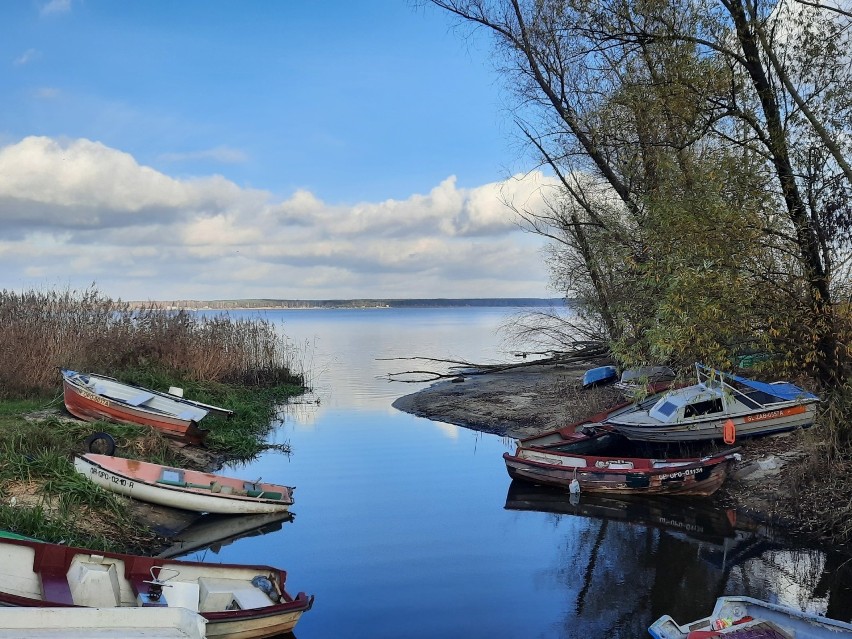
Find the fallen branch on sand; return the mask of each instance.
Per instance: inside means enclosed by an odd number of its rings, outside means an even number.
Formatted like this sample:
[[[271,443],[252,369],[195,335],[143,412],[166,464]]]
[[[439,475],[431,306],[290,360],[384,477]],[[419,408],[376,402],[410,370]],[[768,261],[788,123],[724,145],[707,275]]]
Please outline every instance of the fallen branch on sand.
[[[385,358],[377,358],[378,361],[403,361],[407,360],[438,363],[446,365],[446,371],[428,370],[410,370],[387,374],[388,380],[409,383],[418,383],[436,381],[446,379],[458,379],[467,376],[479,375],[526,367],[546,365],[574,365],[597,362],[609,356],[609,349],[601,342],[576,342],[570,351],[520,352],[515,353],[515,357],[522,357],[525,361],[519,362],[479,364],[463,360],[438,358],[421,356]],[[543,356],[547,356],[526,360],[530,356]]]

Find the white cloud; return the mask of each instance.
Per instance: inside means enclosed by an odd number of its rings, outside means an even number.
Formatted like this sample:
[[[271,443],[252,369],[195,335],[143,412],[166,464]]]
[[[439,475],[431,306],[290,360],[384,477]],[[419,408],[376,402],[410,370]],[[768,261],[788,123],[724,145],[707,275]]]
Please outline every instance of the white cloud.
[[[197,151],[180,153],[176,152],[161,154],[160,159],[167,162],[180,162],[202,160],[207,160],[224,164],[238,164],[248,162],[248,156],[244,151],[224,146],[219,146],[214,148]]]
[[[72,1],[70,0],[50,0],[42,5],[39,11],[43,16],[67,13],[71,11]]]
[[[468,189],[460,188],[455,177],[447,178],[425,194],[414,194],[405,199],[342,205],[330,204],[301,189],[282,201],[263,191],[242,188],[220,176],[179,180],[140,164],[129,154],[86,139],[69,140],[33,137],[0,148],[0,268],[21,287],[32,286],[34,278],[66,277],[85,285],[93,281],[109,294],[127,299],[149,299],[268,297],[295,298],[531,296],[546,295],[547,277],[539,254],[542,239],[520,232],[504,199],[536,205],[549,180],[538,174]]]
[[[12,63],[16,66],[22,66],[27,64],[40,57],[40,52],[35,49],[30,48],[26,51],[15,59]]]

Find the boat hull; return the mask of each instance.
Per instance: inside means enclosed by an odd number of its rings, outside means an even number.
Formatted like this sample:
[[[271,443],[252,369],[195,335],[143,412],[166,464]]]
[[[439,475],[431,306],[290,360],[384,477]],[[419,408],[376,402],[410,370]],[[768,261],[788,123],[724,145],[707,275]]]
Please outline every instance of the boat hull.
[[[63,382],[63,393],[65,406],[69,413],[84,421],[93,421],[102,420],[150,427],[169,437],[184,440],[191,444],[198,445],[202,444],[208,432],[201,429],[193,419],[183,419],[170,415],[128,405],[119,401],[99,395],[79,386],[64,377]]]
[[[608,419],[606,423],[629,439],[637,441],[666,442],[714,441],[723,439],[725,422],[729,419],[734,422],[736,439],[761,436],[810,427],[814,422],[816,411],[816,404],[812,403],[770,410],[749,415],[727,416],[723,419],[711,419],[693,422],[682,422],[671,424],[633,423],[615,418]]]
[[[74,458],[75,469],[94,483],[109,491],[149,503],[202,513],[245,515],[287,512],[292,502],[291,489],[287,487],[266,485],[269,493],[273,487],[281,495],[281,499],[267,499],[245,495],[214,493],[207,489],[194,489],[157,483],[158,469],[167,468],[154,464],[90,454]],[[144,479],[140,475],[122,471],[110,466],[110,462],[129,462],[130,466],[149,471],[150,479]],[[197,480],[203,480],[209,485],[214,482],[227,485],[230,479],[213,474],[196,472],[187,478]],[[230,480],[231,484],[239,484],[242,480]],[[198,486],[202,481],[194,481]]]
[[[26,540],[0,539],[0,605],[44,608],[78,606],[89,608],[118,608],[161,607],[186,608],[199,613],[206,621],[206,637],[232,637],[240,639],[264,639],[293,630],[301,615],[312,607],[314,598],[301,593],[294,597],[285,592],[286,572],[269,566],[193,562],[89,550]],[[166,583],[159,598],[152,596],[152,573]],[[254,583],[259,577],[268,581],[268,589]]]
[[[789,382],[763,382],[724,372],[696,363],[696,384],[673,388],[651,406],[644,402],[626,411],[608,417],[605,422],[630,439],[654,442],[691,442],[721,440],[730,443],[739,438],[756,437],[808,427],[814,423],[819,397]]]
[[[574,479],[578,480],[580,492],[637,495],[709,496],[721,487],[735,458],[732,453],[699,460],[685,460],[679,465],[672,464],[658,468],[641,468],[640,465],[653,460],[603,458],[554,453],[544,449],[518,449],[514,455],[507,453],[503,455],[508,474],[513,479],[569,490]]]
[[[613,366],[603,366],[587,370],[583,377],[582,382],[582,388],[589,388],[606,385],[615,382],[618,378],[617,369]]]

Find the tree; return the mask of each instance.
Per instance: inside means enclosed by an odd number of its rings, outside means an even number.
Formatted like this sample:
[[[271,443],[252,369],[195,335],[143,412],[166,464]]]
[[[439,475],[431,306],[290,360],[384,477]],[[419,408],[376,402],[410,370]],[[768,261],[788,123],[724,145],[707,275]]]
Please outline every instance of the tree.
[[[834,302],[834,267],[850,246],[848,135],[852,103],[846,15],[839,13],[826,20],[823,9],[787,2],[768,3],[757,0],[431,0],[434,4],[491,33],[519,97],[518,122],[524,135],[563,186],[545,214],[519,210],[530,229],[554,239],[553,272],[597,316],[619,355],[628,360],[689,354],[725,362],[743,340],[768,345],[793,370],[808,365],[827,386],[841,385],[848,356],[842,337],[848,319]]]

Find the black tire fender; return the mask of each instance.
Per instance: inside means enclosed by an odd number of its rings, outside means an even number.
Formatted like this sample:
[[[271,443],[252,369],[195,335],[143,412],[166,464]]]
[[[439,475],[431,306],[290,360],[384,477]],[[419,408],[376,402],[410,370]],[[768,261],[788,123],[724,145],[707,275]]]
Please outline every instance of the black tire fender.
[[[115,439],[110,434],[103,432],[95,432],[88,436],[84,443],[86,450],[91,453],[110,455],[114,454],[116,447]]]

